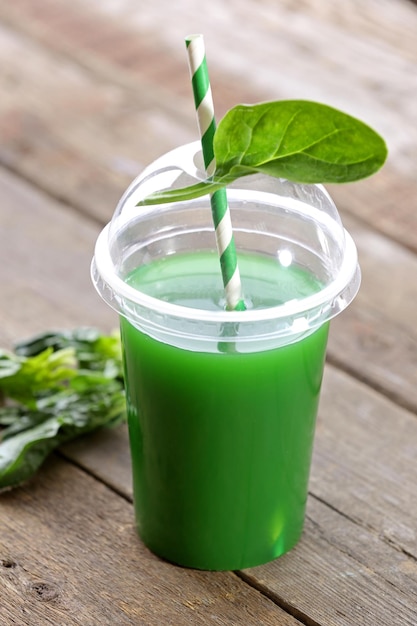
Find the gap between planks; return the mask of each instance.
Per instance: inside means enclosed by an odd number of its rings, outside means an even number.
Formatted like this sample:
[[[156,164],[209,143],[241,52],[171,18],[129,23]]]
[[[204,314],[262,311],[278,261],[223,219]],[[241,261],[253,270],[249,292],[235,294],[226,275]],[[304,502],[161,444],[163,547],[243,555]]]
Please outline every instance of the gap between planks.
[[[404,396],[388,389],[382,383],[375,380],[364,372],[357,370],[347,362],[345,362],[332,351],[332,352],[327,351],[326,362],[331,365],[336,369],[343,372],[357,381],[364,384],[368,387],[376,392],[383,397],[392,402],[397,406],[408,411],[417,417],[417,404],[411,400],[410,401]]]
[[[257,591],[266,598],[274,603],[287,613],[299,621],[304,626],[323,626],[323,624],[318,622],[299,609],[271,590],[270,590],[264,585],[253,577],[245,573],[245,571],[240,570],[234,572],[237,577]]]

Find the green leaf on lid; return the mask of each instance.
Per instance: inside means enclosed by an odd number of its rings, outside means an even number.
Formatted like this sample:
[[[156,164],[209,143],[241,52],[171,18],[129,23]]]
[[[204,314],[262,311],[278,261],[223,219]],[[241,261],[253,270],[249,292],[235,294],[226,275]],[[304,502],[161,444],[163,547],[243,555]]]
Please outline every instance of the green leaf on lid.
[[[239,105],[231,109],[220,122],[215,134],[213,147],[216,161],[216,171],[211,179],[183,189],[163,190],[147,197],[139,204],[144,205],[187,200],[211,193],[241,177],[257,173],[261,173],[299,183],[343,183],[355,181],[373,175],[383,164],[387,155],[387,147],[382,137],[362,121],[324,104],[301,100],[286,100],[250,105]]]

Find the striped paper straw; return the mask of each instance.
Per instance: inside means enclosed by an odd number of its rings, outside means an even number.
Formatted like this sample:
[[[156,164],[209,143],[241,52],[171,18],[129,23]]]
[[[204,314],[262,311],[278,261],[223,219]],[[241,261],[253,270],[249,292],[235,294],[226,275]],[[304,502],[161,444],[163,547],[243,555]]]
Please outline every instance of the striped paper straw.
[[[193,92],[201,141],[204,164],[208,176],[213,176],[216,167],[213,148],[213,140],[216,127],[212,95],[206,60],[203,35],[190,35],[186,40]],[[227,200],[226,190],[222,188],[211,195],[211,206],[217,246],[219,254],[223,282],[225,290],[226,306],[228,310],[242,310],[246,308],[243,300],[240,276],[229,208]]]

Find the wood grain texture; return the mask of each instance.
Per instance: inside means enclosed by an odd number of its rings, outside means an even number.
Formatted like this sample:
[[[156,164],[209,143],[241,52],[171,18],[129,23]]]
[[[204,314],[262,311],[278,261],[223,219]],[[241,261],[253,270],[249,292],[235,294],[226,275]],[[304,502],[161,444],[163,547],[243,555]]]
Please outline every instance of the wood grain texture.
[[[195,116],[190,102],[191,112],[187,126],[181,118],[181,111],[165,95],[160,104],[154,94],[149,95],[146,83],[138,83],[135,87],[121,88],[117,83],[95,76],[91,71],[64,57],[53,54],[25,36],[11,30],[0,23],[0,87],[3,95],[0,101],[0,163],[33,182],[58,199],[69,203],[105,222],[110,218],[123,191],[136,174],[151,160],[174,146],[197,138]],[[20,63],[23,54],[27,62]]]
[[[190,32],[205,33],[213,82],[217,86],[217,76],[227,80],[232,98],[236,88],[242,92],[253,87],[260,96],[278,98],[307,96],[328,101],[336,106],[347,106],[357,114],[370,118],[388,132],[397,156],[406,145],[415,151],[410,135],[403,131],[400,136],[394,131],[403,128],[402,114],[416,115],[409,99],[416,85],[412,69],[417,57],[415,42],[416,10],[407,0],[369,0],[365,3],[355,0],[336,5],[320,0],[304,0],[295,6],[290,0],[277,4],[268,0],[250,0],[225,4],[220,0],[214,0],[197,14],[193,3],[188,0],[179,0],[174,6],[167,0],[157,0],[143,10],[141,5],[131,0],[91,0],[87,11],[82,0],[76,0],[69,5],[61,0],[19,0],[11,4],[4,0],[0,3],[3,19],[39,38],[50,47],[82,59],[85,64],[101,61],[101,66],[114,67],[136,77],[145,76],[152,87],[190,96],[183,85],[188,77],[184,56],[183,39]],[[393,93],[404,96],[395,101],[404,107],[403,112],[393,107],[391,98]],[[169,28],[160,26],[162,17]],[[408,158],[404,167],[411,167]],[[248,40],[256,44],[248,47]],[[245,25],[247,29],[235,27]]]
[[[187,626],[193,624],[226,626],[239,623],[270,626],[297,626],[297,621],[231,573],[209,573],[183,569],[161,561],[147,550],[137,537],[133,524],[133,509],[131,505],[92,478],[62,461],[51,459],[37,481],[30,486],[2,495],[0,514],[1,525],[0,548],[0,597],[2,626],[39,626],[156,626],[163,625]]]
[[[343,373],[328,367],[325,374],[319,417],[311,483],[311,490],[314,495],[366,527],[371,528],[385,541],[417,558],[417,483],[415,479],[417,464],[417,421],[414,414],[404,410],[374,391]]]
[[[337,3],[309,0],[299,3],[250,0],[225,6],[222,0],[213,0],[198,16],[190,0],[174,3],[158,0],[144,8],[132,1],[92,0],[88,8],[79,0],[69,3],[59,0],[0,0],[0,15],[5,25],[0,31],[0,86],[5,96],[4,112],[0,112],[1,161],[57,195],[107,219],[127,180],[145,164],[168,149],[197,137],[196,127],[183,43],[184,28],[205,33],[218,117],[236,103],[268,99],[299,98],[315,99],[337,106],[373,125],[387,140],[390,156],[382,176],[336,192],[337,202],[369,223],[417,250],[417,224],[415,170],[417,159],[417,116],[413,96],[417,91],[416,7],[406,0],[394,0]],[[170,28],[157,28],[162,14]],[[29,62],[19,63],[22,54]]]
[[[81,219],[78,213],[64,206],[7,172],[0,170],[0,182],[2,201],[0,216],[0,281],[2,288],[2,305],[0,309],[0,341],[2,346],[9,346],[14,341],[48,329],[96,325],[107,331],[117,326],[117,316],[107,307],[102,304],[91,283],[89,270],[95,242],[100,227],[87,219]]]
[[[70,461],[74,462],[105,483],[118,493],[122,494],[124,498],[133,501],[133,491],[128,432],[126,424],[110,429],[102,429],[65,445],[60,448],[60,454]]]
[[[412,278],[417,275],[417,258],[414,253],[388,238],[372,230],[355,219],[345,216],[344,223],[353,236],[357,245],[362,273],[362,284],[357,297],[350,307],[332,322],[329,345],[329,357],[331,361],[413,411],[417,412],[417,329],[416,325],[417,281]]]

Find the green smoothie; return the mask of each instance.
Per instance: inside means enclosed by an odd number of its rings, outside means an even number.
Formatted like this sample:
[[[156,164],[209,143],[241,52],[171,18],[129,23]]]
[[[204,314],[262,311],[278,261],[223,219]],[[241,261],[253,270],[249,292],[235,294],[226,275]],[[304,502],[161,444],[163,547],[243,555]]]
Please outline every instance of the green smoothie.
[[[121,326],[124,355],[136,515],[140,535],[151,550],[166,559],[185,566],[206,569],[240,569],[267,562],[292,548],[302,533],[315,423],[324,363],[328,329],[328,323],[295,343],[264,351],[241,352],[238,338],[225,349],[221,342],[213,352],[195,352],[192,346],[180,348],[166,344],[140,331],[122,317]],[[217,255],[208,252],[170,256],[134,271],[128,277],[129,284],[155,297],[185,306],[213,310],[225,308]],[[301,298],[320,290],[320,286],[315,279],[301,270],[267,257],[241,254],[239,263],[247,309],[271,307],[285,301]]]

